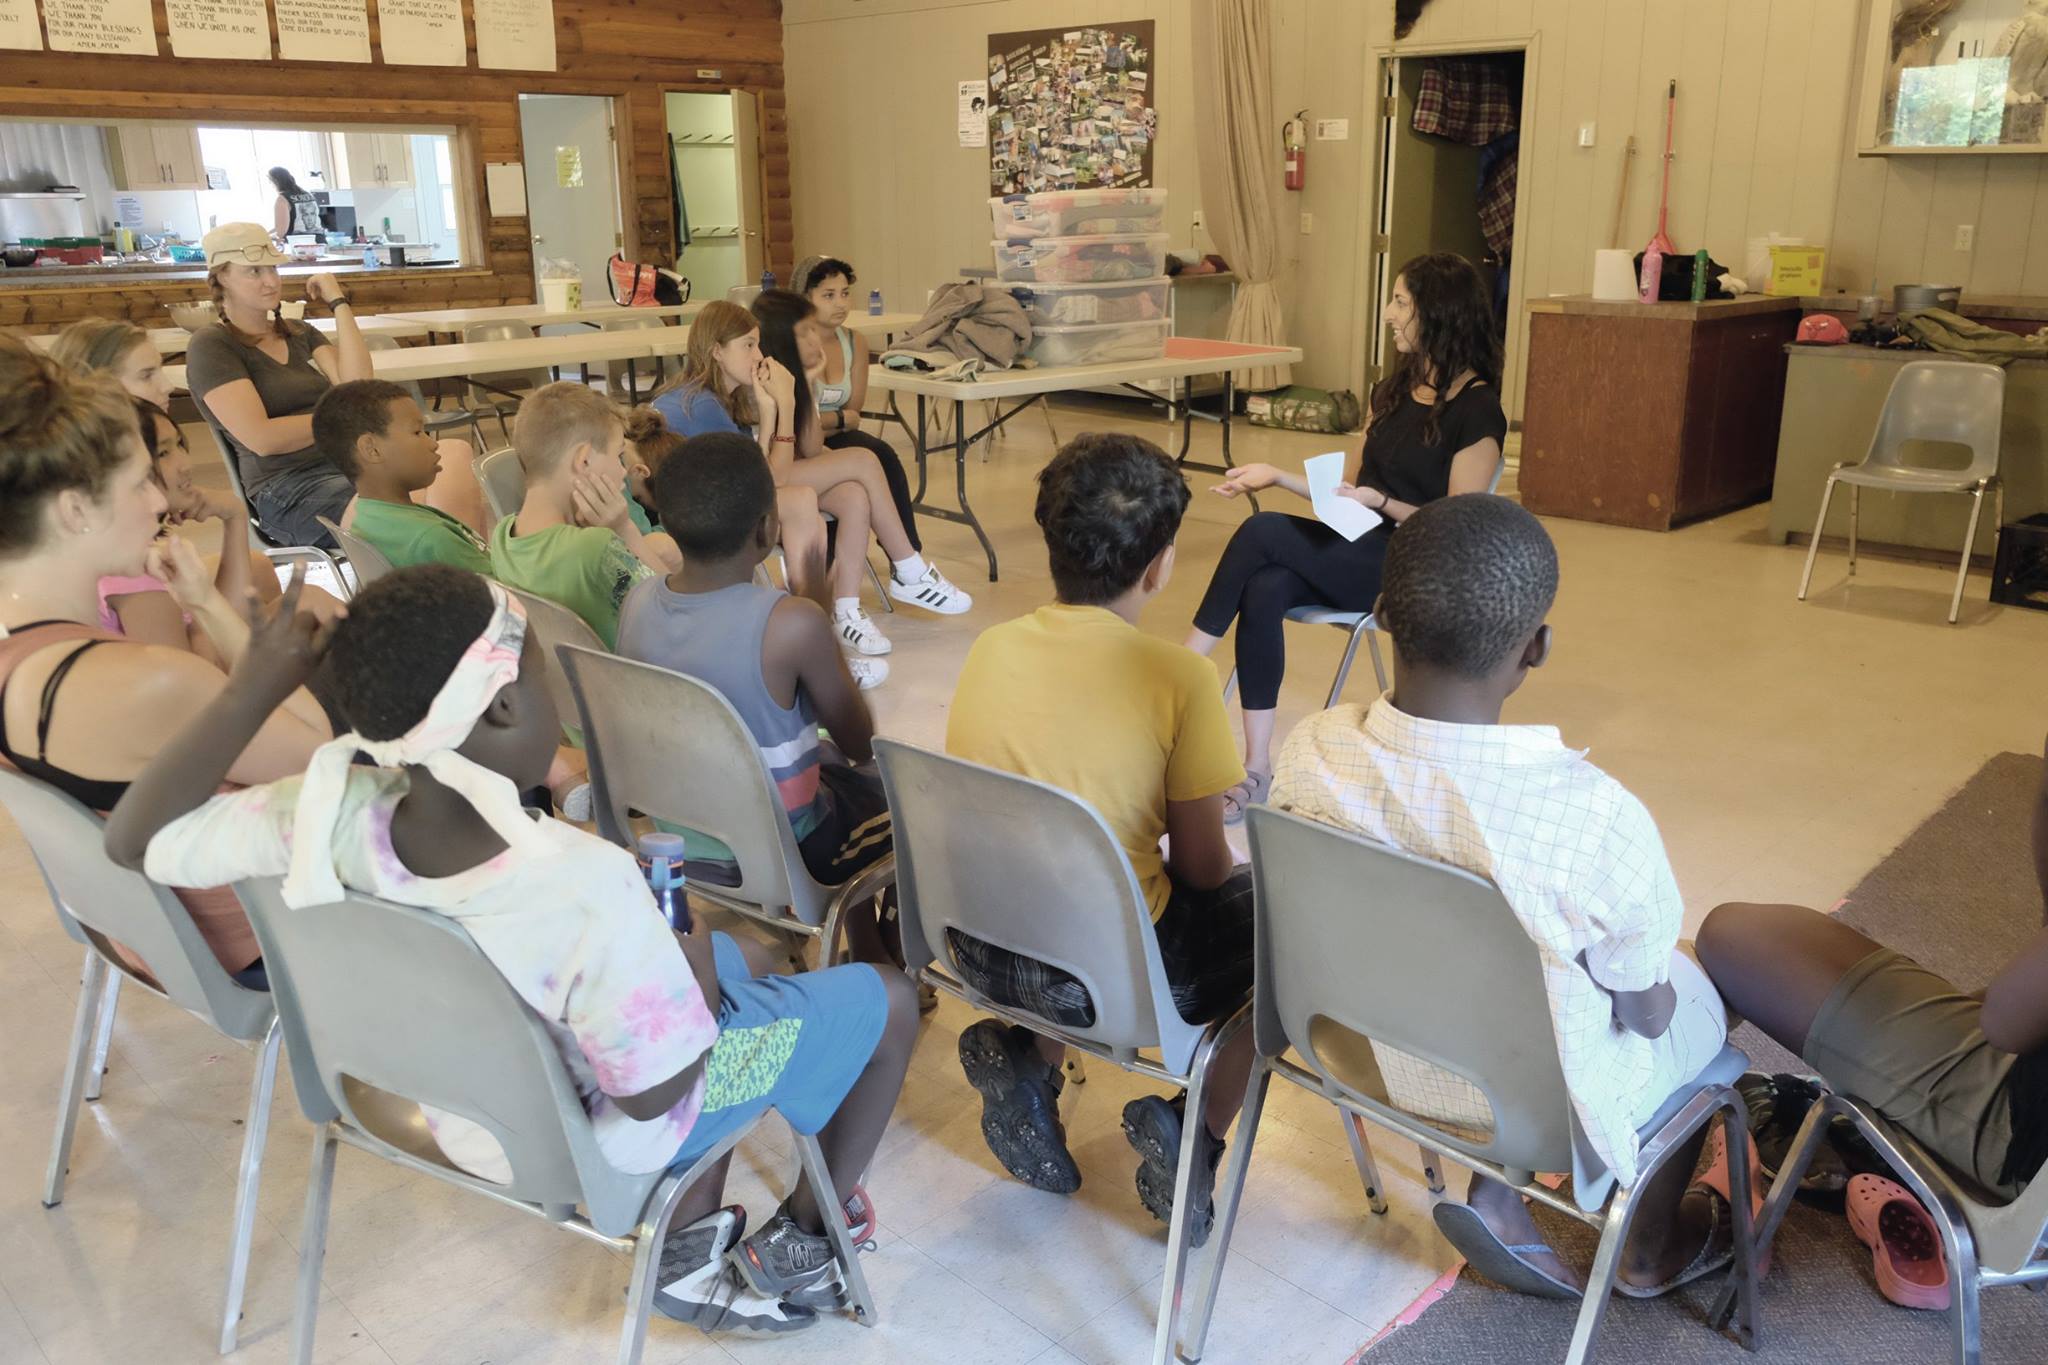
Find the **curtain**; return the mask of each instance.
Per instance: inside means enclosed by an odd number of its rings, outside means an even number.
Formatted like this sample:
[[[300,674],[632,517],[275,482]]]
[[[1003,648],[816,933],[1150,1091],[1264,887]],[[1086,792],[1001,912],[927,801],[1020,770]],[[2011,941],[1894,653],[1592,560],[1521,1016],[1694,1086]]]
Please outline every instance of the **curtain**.
[[[1285,323],[1275,282],[1280,264],[1280,240],[1273,184],[1280,148],[1280,128],[1271,115],[1271,0],[1195,0],[1192,30],[1198,90],[1215,92],[1214,97],[1196,100],[1196,128],[1204,210],[1223,255],[1241,281],[1226,331],[1229,340],[1252,344],[1285,345]],[[1242,390],[1259,391],[1285,387],[1291,380],[1291,366],[1279,365],[1244,371],[1236,382]]]
[[[100,212],[113,190],[102,128],[90,125],[46,124],[0,119],[0,192],[42,192],[55,183],[75,186],[87,196],[89,219]]]

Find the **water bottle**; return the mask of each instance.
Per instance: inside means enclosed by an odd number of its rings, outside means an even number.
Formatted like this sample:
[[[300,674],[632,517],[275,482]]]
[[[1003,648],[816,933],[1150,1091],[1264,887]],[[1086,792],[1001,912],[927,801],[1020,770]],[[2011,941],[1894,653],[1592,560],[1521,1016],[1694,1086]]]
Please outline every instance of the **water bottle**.
[[[772,268],[763,268],[760,280],[760,288],[764,291],[776,289],[776,278]]]
[[[677,932],[689,933],[693,926],[687,902],[684,866],[685,842],[681,835],[653,831],[640,837],[637,844],[639,861],[655,899],[663,915]]]
[[[363,267],[367,269],[377,269],[380,263],[377,250],[374,244],[365,244],[363,251]]]
[[[880,289],[871,289],[868,299],[868,313],[872,316],[880,316],[883,312],[883,297]]]

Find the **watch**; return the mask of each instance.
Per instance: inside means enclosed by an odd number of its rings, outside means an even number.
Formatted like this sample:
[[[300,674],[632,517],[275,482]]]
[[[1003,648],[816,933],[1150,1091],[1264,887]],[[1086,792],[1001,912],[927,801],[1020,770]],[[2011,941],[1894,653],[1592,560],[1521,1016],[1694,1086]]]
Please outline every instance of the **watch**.
[[[331,315],[342,306],[353,306],[352,301],[345,293],[330,300],[323,301],[323,305]]]

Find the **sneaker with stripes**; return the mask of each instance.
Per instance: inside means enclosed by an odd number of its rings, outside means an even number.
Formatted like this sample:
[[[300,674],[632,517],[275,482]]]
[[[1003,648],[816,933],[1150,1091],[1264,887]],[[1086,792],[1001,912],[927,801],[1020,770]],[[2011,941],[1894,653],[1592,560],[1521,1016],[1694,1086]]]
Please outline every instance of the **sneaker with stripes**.
[[[955,615],[967,612],[972,606],[972,598],[946,578],[935,565],[928,564],[924,575],[907,582],[897,579],[892,571],[888,587],[889,595],[897,601],[916,606],[940,615]]]
[[[864,609],[858,606],[838,607],[834,613],[833,623],[843,645],[861,655],[874,656],[885,655],[891,652],[893,645],[882,633]]]

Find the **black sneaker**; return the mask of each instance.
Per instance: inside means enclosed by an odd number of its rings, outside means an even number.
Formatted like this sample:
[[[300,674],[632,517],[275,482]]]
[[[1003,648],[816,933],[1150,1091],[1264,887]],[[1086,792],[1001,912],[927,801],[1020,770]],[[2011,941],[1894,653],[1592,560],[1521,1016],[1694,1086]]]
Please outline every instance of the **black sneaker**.
[[[829,1237],[805,1232],[781,1209],[762,1228],[733,1248],[729,1259],[755,1293],[781,1301],[801,1309],[836,1308],[844,1304],[843,1278]]]
[[[1036,1189],[1061,1194],[1073,1194],[1081,1185],[1081,1174],[1069,1151],[1056,1106],[1064,1077],[1040,1055],[1028,1030],[985,1018],[966,1029],[959,1039],[959,1055],[966,1078],[983,1097],[982,1131],[991,1151],[1013,1176]]]
[[[1123,1110],[1122,1125],[1127,1141],[1141,1157],[1135,1183],[1143,1206],[1159,1221],[1170,1225],[1184,1123],[1185,1094],[1170,1100],[1152,1094],[1130,1101]],[[1205,1124],[1196,1125],[1198,1144],[1188,1211],[1192,1246],[1204,1246],[1212,1228],[1214,1184],[1225,1142],[1209,1134]]]
[[[816,1323],[814,1310],[755,1292],[727,1255],[744,1231],[745,1210],[731,1205],[688,1227],[671,1230],[660,1255],[653,1309],[666,1317],[698,1327],[705,1332],[740,1331],[779,1333],[800,1330]]]

